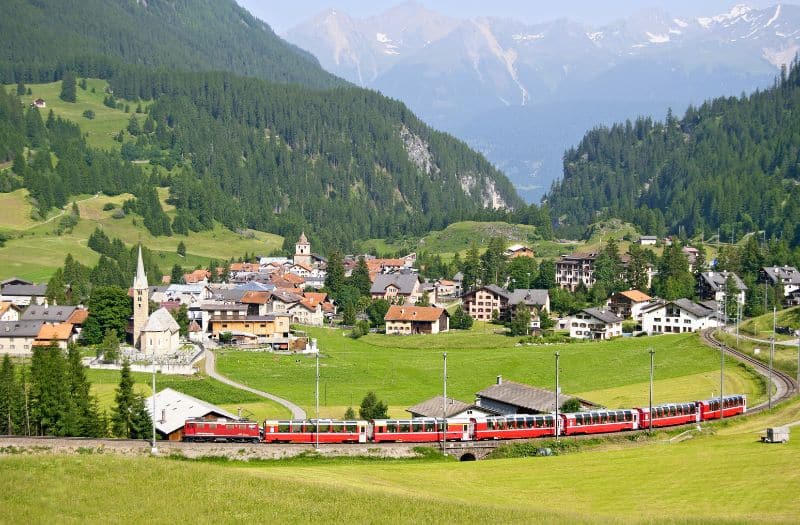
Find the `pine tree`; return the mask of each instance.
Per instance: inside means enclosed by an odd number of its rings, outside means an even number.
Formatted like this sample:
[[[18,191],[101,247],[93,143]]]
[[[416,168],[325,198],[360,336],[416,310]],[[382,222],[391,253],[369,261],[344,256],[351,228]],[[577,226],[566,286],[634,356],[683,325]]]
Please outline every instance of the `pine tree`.
[[[380,419],[384,419],[388,418],[388,405],[383,401],[379,400],[374,392],[370,391],[363,399],[360,405],[359,414],[360,418],[365,420]]]
[[[363,256],[359,256],[357,266],[353,271],[349,280],[348,284],[356,288],[362,296],[370,297],[371,282],[369,270]]]
[[[70,401],[69,406],[73,413],[74,428],[70,435],[95,437],[102,435],[99,423],[97,400],[90,392],[91,386],[86,376],[85,370],[81,360],[81,356],[78,346],[72,343],[68,346],[67,363],[67,379]]]
[[[180,240],[177,246],[176,253],[181,256],[184,257],[186,256],[186,246],[184,242]]]
[[[173,267],[170,274],[170,284],[180,284],[182,281],[184,273],[182,267],[176,263]]]
[[[19,81],[17,85],[16,92],[18,96],[24,96],[26,92],[26,88],[23,82]]]
[[[105,363],[115,363],[119,357],[119,350],[120,342],[115,330],[109,329],[106,331],[102,341],[98,347],[98,357],[102,356]]]
[[[464,291],[468,291],[474,288],[478,285],[481,271],[481,262],[477,244],[473,242],[468,251],[463,266],[463,277],[462,286]]]
[[[150,417],[144,407],[144,398],[140,395],[135,394],[133,389],[134,381],[131,375],[129,362],[126,358],[121,366],[120,381],[115,398],[116,403],[112,415],[112,432],[114,436],[135,439],[141,439],[147,437],[151,421]]]
[[[3,357],[2,365],[0,367],[0,434],[13,435],[22,433],[23,426],[22,422],[24,395],[21,384],[17,377],[15,367],[8,354]]]
[[[523,304],[519,304],[515,309],[513,318],[510,324],[510,331],[512,336],[520,336],[528,334],[531,318],[531,313],[529,308]]]
[[[68,71],[63,74],[60,98],[66,102],[75,103],[76,101],[76,76],[70,71]]]
[[[341,253],[337,250],[334,250],[329,257],[325,282],[325,286],[329,291],[334,300],[338,298],[338,294],[345,283],[345,275],[342,257]]]
[[[60,349],[55,346],[34,346],[30,369],[30,421],[36,435],[63,435],[69,399],[65,372],[66,364]]]

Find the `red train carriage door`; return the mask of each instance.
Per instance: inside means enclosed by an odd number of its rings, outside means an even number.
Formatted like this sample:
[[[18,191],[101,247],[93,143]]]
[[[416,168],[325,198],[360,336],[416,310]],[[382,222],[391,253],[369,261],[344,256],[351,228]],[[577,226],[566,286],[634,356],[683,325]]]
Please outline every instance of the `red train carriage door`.
[[[366,443],[367,439],[367,424],[364,422],[359,422],[357,423],[358,431],[358,442],[361,443]]]

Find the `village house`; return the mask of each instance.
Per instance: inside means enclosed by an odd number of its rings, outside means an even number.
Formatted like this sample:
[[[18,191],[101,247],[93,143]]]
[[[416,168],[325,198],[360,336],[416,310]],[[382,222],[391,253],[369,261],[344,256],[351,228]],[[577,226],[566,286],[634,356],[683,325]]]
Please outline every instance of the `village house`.
[[[325,318],[321,303],[303,297],[296,303],[288,308],[287,311],[291,318],[291,322],[299,324],[314,326],[323,326]]]
[[[525,414],[545,414],[554,412],[556,408],[556,393],[548,390],[510,381],[503,380],[502,376],[497,376],[496,384],[489,386],[476,394],[476,406],[482,410],[502,415]],[[583,409],[593,409],[599,406],[589,401],[560,393],[559,392],[557,402],[559,408],[566,402],[573,399],[578,399]]]
[[[209,321],[212,337],[218,340],[221,333],[230,333],[233,341],[238,343],[255,344],[269,344],[278,349],[287,349],[290,342],[290,317],[286,314],[271,314],[263,316],[211,317]]]
[[[16,283],[4,284],[0,290],[0,300],[8,301],[17,306],[28,306],[32,304],[41,305],[46,303],[46,285],[42,284],[35,284],[24,282],[20,283]]]
[[[52,323],[44,322],[41,327],[39,333],[33,343],[33,346],[56,346],[61,349],[66,350],[70,341],[75,341],[75,334],[73,325],[67,322],[57,323]]]
[[[384,318],[387,335],[435,334],[441,332],[449,331],[449,315],[445,309],[436,307],[423,307],[400,305],[391,305]]]
[[[672,301],[653,304],[642,311],[642,331],[650,335],[664,333],[685,333],[719,326],[721,324],[716,310],[713,303],[699,304],[685,298]]]
[[[638,241],[638,244],[642,246],[654,246],[656,245],[658,241],[658,237],[656,236],[641,236]]]
[[[198,269],[183,275],[183,279],[184,283],[188,285],[201,284],[207,284],[212,274],[208,270],[202,269]]]
[[[512,259],[518,257],[534,257],[534,253],[532,249],[524,245],[520,244],[515,244],[508,247],[504,252],[504,254],[507,258]]]
[[[628,290],[613,294],[609,299],[607,304],[610,311],[624,319],[630,319],[639,320],[641,317],[641,311],[653,298],[638,290]]]
[[[498,319],[511,319],[518,305],[523,304],[529,308],[531,313],[532,328],[538,328],[539,312],[550,310],[550,300],[548,290],[532,289],[517,289],[512,292],[495,285],[486,285],[471,291],[462,296],[464,309],[474,320],[491,321],[496,313]]]
[[[594,276],[594,264],[599,254],[592,252],[590,253],[576,253],[569,255],[562,255],[560,260],[556,261],[556,273],[555,278],[556,284],[560,287],[574,292],[582,283],[588,290],[594,285],[596,280]],[[655,271],[652,265],[647,265],[646,271],[647,275],[647,288],[652,287],[652,281]],[[620,259],[623,269],[629,265],[631,258],[628,253],[620,254]],[[620,277],[624,277],[623,273]]]
[[[758,283],[762,284],[766,283],[769,286],[776,286],[781,285],[784,299],[787,304],[792,305],[800,304],[800,272],[794,267],[786,265],[782,267],[774,266],[761,268],[759,272]]]
[[[162,440],[178,441],[182,439],[185,422],[190,419],[203,419],[211,421],[234,421],[238,417],[220,408],[188,395],[168,388],[166,388],[156,393],[155,398],[156,415],[153,414],[153,395],[144,400],[144,406],[155,425],[156,431]]]
[[[435,293],[437,297],[453,297],[458,295],[459,291],[456,286],[455,281],[443,279],[441,279],[435,283]]]
[[[174,354],[180,347],[180,327],[166,308],[162,307],[157,310],[150,315],[140,333],[140,349],[144,354],[155,355],[167,355]]]
[[[6,321],[0,322],[0,354],[8,354],[14,356],[27,356],[31,355],[34,342],[38,337],[42,327],[45,323],[42,321]]]
[[[0,301],[0,321],[15,321],[19,320],[22,309],[13,303],[9,301]]]
[[[571,338],[584,339],[597,339],[606,340],[616,337],[622,336],[622,319],[609,310],[603,310],[596,308],[587,308],[569,317],[568,323]]]
[[[412,418],[456,418],[485,417],[499,414],[487,408],[478,407],[475,403],[471,404],[448,397],[446,403],[444,396],[438,395],[406,409],[406,411],[410,413]]]
[[[202,315],[201,322],[201,328],[204,333],[212,332],[211,322],[214,318],[218,324],[223,323],[229,320],[239,320],[247,317],[250,305],[238,303],[206,303],[201,306]]]
[[[385,299],[392,303],[402,299],[404,304],[412,305],[416,303],[422,295],[421,286],[419,279],[418,274],[408,271],[400,271],[402,272],[387,274],[377,274],[370,291],[372,299]]]
[[[47,107],[46,102],[43,98],[37,98],[32,102],[31,106],[40,109],[46,108]]]
[[[726,295],[730,301],[730,290],[726,290],[726,284],[728,277],[732,278],[738,290],[736,293],[736,300],[738,304],[744,305],[746,295],[747,287],[741,279],[734,273],[725,271],[719,272],[710,271],[701,273],[698,279],[699,295],[703,300],[713,300],[718,302],[722,302],[726,300]]]

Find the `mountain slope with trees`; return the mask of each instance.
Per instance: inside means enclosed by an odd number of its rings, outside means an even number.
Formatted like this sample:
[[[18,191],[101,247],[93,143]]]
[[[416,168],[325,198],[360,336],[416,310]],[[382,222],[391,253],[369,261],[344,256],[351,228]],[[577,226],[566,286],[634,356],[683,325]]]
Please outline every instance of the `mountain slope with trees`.
[[[0,82],[48,82],[60,79],[64,71],[71,70],[82,76],[104,77],[120,63],[158,68],[193,70],[226,70],[244,76],[251,76],[282,83],[295,83],[320,88],[344,85],[343,81],[323,71],[314,57],[279,38],[270,27],[230,0],[152,0],[142,1],[120,0],[12,0],[4,2],[3,9],[7,16],[0,17],[0,30],[4,43],[0,52]]]
[[[577,146],[564,153],[564,179],[554,184],[547,198],[551,210],[566,226],[581,227],[596,221],[600,217],[617,217],[635,224],[646,234],[678,234],[710,236],[719,232],[726,239],[736,239],[749,232],[765,230],[766,235],[785,238],[792,247],[800,244],[800,84],[800,70],[796,59],[790,74],[784,72],[772,88],[746,96],[716,99],[688,109],[682,119],[669,114],[663,123],[644,118],[590,131]]]

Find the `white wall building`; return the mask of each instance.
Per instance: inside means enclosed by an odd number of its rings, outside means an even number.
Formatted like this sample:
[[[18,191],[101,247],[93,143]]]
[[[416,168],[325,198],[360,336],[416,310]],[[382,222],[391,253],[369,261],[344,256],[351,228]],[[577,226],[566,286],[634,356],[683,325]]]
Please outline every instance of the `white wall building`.
[[[702,304],[695,303],[688,299],[680,299],[672,301],[654,304],[642,312],[642,329],[646,334],[676,333],[686,333],[704,329],[716,327],[720,325],[716,310]]]

